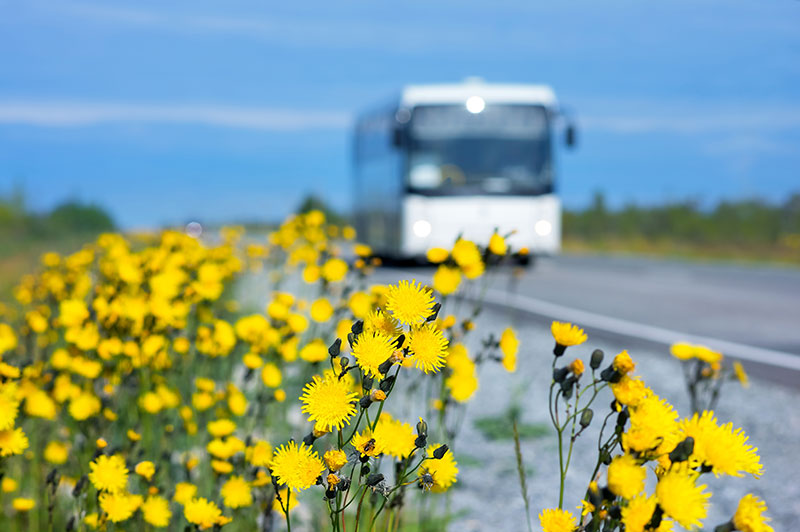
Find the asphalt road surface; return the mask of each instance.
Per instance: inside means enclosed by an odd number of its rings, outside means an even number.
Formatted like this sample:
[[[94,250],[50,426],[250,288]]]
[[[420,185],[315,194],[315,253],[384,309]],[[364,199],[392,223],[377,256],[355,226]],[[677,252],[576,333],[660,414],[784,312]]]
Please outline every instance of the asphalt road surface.
[[[756,373],[784,383],[800,385],[800,271],[788,269],[695,263],[637,258],[565,255],[540,259],[520,276],[512,276],[510,268],[497,273],[486,298],[491,302],[513,308],[542,318],[574,321],[603,334],[662,344],[685,340],[703,343],[743,362]],[[378,276],[386,279],[403,274],[429,280],[433,268],[418,268],[401,272],[386,268]]]

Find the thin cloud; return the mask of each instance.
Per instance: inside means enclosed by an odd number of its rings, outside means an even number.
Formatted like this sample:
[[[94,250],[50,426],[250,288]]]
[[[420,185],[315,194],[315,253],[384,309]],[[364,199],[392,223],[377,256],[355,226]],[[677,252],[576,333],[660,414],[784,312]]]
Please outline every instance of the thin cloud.
[[[777,131],[800,128],[800,108],[763,109],[753,105],[736,109],[693,112],[690,108],[668,114],[642,112],[634,115],[596,115],[590,114],[580,117],[579,123],[583,128],[618,133],[637,133],[666,132],[682,134],[693,134],[726,131]]]
[[[110,123],[131,123],[201,124],[220,127],[277,131],[291,131],[315,129],[342,129],[350,124],[350,115],[346,112],[318,110],[297,110],[217,105],[191,105],[112,103],[56,102],[0,102],[0,123],[11,124],[24,124],[45,127],[65,127],[86,126]]]

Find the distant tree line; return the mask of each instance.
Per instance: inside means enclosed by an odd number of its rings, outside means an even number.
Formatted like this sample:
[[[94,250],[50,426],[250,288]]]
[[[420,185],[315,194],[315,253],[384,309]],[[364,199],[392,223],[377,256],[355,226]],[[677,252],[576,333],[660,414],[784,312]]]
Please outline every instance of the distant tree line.
[[[796,242],[800,237],[800,193],[796,193],[780,204],[774,204],[758,199],[735,201],[722,201],[713,208],[704,210],[697,201],[670,202],[659,206],[644,206],[629,205],[619,209],[608,209],[603,193],[596,193],[592,204],[584,210],[565,210],[563,218],[563,231],[565,238],[576,238],[589,240],[606,239],[669,239],[694,244],[762,244],[775,244],[782,245]]]
[[[26,203],[24,193],[20,188],[5,196],[0,196],[0,238],[6,241],[15,240],[39,240],[63,237],[69,235],[98,233],[115,229],[115,223],[109,214],[101,207],[72,200],[61,203],[51,210],[43,212],[35,212],[30,210]]]

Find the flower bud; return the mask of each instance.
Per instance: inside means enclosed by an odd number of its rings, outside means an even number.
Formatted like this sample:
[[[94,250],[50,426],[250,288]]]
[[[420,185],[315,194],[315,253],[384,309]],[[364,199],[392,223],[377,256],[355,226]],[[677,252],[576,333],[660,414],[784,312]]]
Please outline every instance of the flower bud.
[[[349,365],[350,360],[349,359],[349,358],[345,356],[340,359],[340,366],[342,370],[345,370]]]
[[[580,424],[583,429],[589,426],[593,418],[593,409],[588,408],[583,411],[580,420]]]
[[[404,334],[400,334],[396,339],[394,343],[394,347],[397,349],[401,349],[403,346],[405,342],[405,336]]]
[[[612,364],[602,371],[600,375],[602,380],[612,383],[616,383],[620,381],[622,374],[617,371]]]
[[[591,354],[590,363],[590,367],[595,370],[599,368],[602,363],[604,355],[603,351],[599,349],[595,349]]]
[[[418,436],[415,440],[415,447],[418,448],[422,448],[426,447],[427,443],[427,437],[425,436]]]
[[[86,475],[82,475],[78,481],[75,485],[72,491],[72,496],[76,498],[80,495],[84,487],[88,481],[88,477]]]
[[[560,368],[554,368],[553,373],[553,380],[557,383],[561,384],[567,376],[569,369],[565,367]]]
[[[363,389],[367,390],[371,389],[372,385],[373,385],[374,379],[372,376],[365,376],[362,381],[362,385]]]
[[[379,386],[380,390],[386,393],[391,389],[395,380],[395,376],[388,376],[381,380]]]
[[[303,443],[308,446],[310,447],[314,442],[317,438],[315,436],[313,432],[306,435],[303,439]]]
[[[618,414],[616,423],[618,427],[624,427],[628,420],[630,416],[629,410],[626,406]]]
[[[676,445],[675,449],[669,453],[669,459],[673,462],[682,462],[688,460],[694,449],[694,440],[692,437],[688,437]]]
[[[378,389],[380,390],[372,390],[372,391],[369,396],[372,401],[377,402],[381,402],[385,400],[386,398],[386,393],[382,390]]]
[[[378,474],[370,474],[366,481],[366,485],[370,487],[376,486],[376,485],[384,480],[384,475],[380,473],[376,473]]]
[[[349,478],[342,478],[337,487],[341,492],[346,491],[349,489],[350,485],[351,482]]]
[[[368,463],[364,463],[366,464],[362,465],[361,470],[360,472],[361,476],[365,476],[369,474],[370,472],[370,467]]]
[[[566,347],[566,346],[556,343],[554,348],[553,353],[555,357],[559,357],[563,355],[565,351]]]
[[[372,400],[370,395],[365,395],[364,397],[363,395],[359,401],[359,404],[362,409],[368,409],[371,404],[372,404]]]
[[[444,444],[435,449],[433,453],[433,458],[436,459],[442,459],[449,449],[448,445]]]
[[[331,345],[328,350],[330,356],[333,358],[337,357],[339,355],[342,341],[341,342],[341,338],[337,338]]]
[[[714,528],[714,532],[732,532],[736,530],[732,522],[727,522]]]
[[[426,321],[429,322],[435,321],[441,308],[441,303],[436,303],[433,308],[432,310],[432,314],[428,317]]]
[[[427,435],[427,423],[423,420],[420,417],[420,421],[419,421],[416,426],[416,430],[418,435],[423,436]]]
[[[385,361],[378,366],[378,371],[383,375],[385,375],[391,368],[394,363],[391,356],[390,358]]]
[[[364,324],[363,320],[358,320],[352,325],[351,330],[352,333],[357,336],[363,332],[363,328]]]

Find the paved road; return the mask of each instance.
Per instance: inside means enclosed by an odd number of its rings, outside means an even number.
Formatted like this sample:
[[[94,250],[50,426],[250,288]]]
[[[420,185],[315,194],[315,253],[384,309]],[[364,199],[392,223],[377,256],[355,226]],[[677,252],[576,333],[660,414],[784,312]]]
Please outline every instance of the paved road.
[[[781,358],[794,366],[792,374],[779,379],[785,383],[800,379],[800,271],[777,268],[703,264],[635,258],[566,255],[542,259],[514,282],[509,270],[498,273],[492,285],[495,302],[515,304],[534,313],[558,319],[570,318],[613,334],[622,334],[662,343],[685,340],[700,340],[734,357],[757,363],[762,360],[781,366]],[[428,279],[433,269],[419,268],[405,274]],[[397,276],[399,272],[385,271],[380,277]]]

